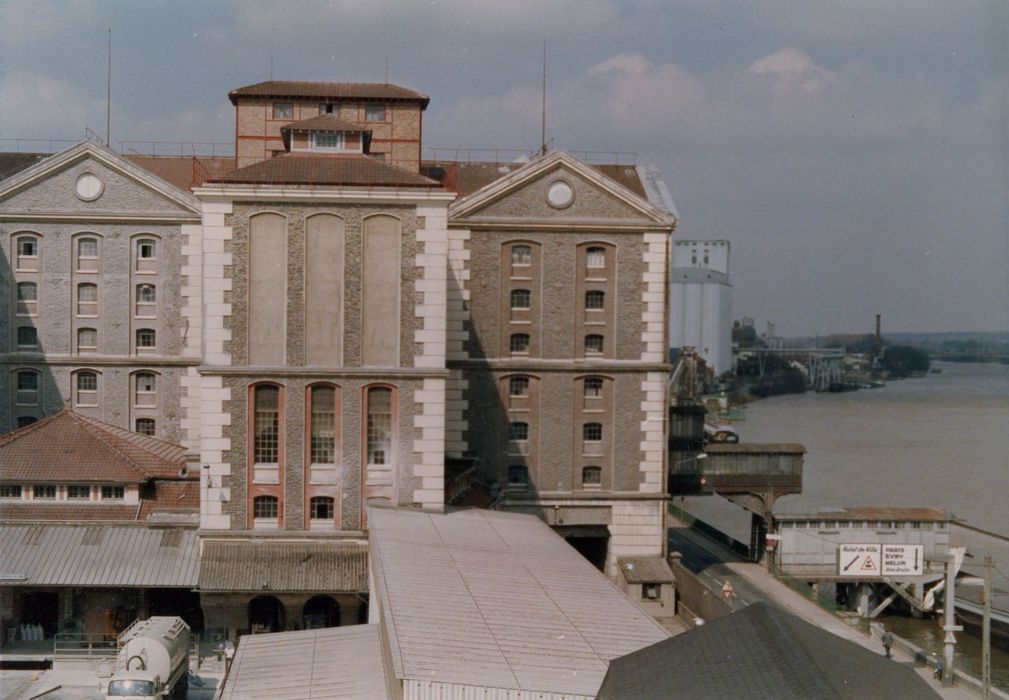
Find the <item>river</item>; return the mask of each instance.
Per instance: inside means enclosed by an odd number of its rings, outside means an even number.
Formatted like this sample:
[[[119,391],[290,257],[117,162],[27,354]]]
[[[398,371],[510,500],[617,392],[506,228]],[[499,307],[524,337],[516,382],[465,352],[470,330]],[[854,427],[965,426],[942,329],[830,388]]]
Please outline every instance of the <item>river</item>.
[[[744,442],[797,442],[806,446],[802,494],[779,499],[775,512],[812,512],[827,508],[854,506],[930,507],[943,508],[971,525],[1009,538],[1009,365],[936,363],[932,366],[943,371],[925,377],[888,382],[883,388],[836,394],[827,393],[778,396],[752,403],[746,409],[746,420],[735,425]],[[686,498],[685,509],[744,542],[749,542],[749,515],[719,497]],[[997,564],[995,586],[1009,589],[1009,544],[990,550]],[[923,624],[901,625],[901,632],[923,646],[933,649],[937,635]],[[1009,655],[999,654],[992,670],[1000,686],[1009,687]],[[978,646],[965,639],[964,669],[979,676],[976,660],[967,647]],[[982,552],[977,550],[971,563],[979,563]],[[970,573],[980,573],[980,568],[972,566]],[[953,533],[969,539],[963,530]]]

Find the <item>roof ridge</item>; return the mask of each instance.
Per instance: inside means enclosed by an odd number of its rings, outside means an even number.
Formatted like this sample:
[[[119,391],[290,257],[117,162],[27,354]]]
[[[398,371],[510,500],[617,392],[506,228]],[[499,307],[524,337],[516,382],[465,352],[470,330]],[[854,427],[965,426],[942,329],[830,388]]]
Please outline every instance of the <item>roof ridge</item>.
[[[88,416],[75,414],[96,428],[112,435],[112,436],[125,441],[156,456],[161,456],[141,443],[151,442],[155,442],[167,447],[186,449],[182,445],[153,436],[142,435]],[[115,431],[119,431],[128,434],[128,437],[117,435]],[[142,442],[131,442],[135,438]]]
[[[73,413],[69,409],[65,407],[58,412],[44,417],[29,424],[4,435],[0,436],[0,446],[8,444],[17,440],[33,432],[40,427],[52,422],[65,413]]]
[[[91,422],[95,419],[90,419],[84,416],[80,416],[73,411],[69,411],[70,414],[80,425],[93,427],[97,432],[93,435],[123,459],[146,479],[150,479],[154,476],[145,470],[130,457],[123,452],[120,448],[111,443],[107,437],[98,433],[105,433],[109,432],[93,423],[101,423],[97,421]]]

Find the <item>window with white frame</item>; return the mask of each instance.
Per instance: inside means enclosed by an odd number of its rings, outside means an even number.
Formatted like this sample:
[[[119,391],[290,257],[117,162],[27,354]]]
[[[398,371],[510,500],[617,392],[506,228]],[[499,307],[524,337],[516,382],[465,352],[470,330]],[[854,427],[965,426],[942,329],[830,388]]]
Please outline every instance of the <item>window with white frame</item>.
[[[79,328],[77,332],[78,348],[78,352],[96,351],[98,344],[98,334],[96,329],[92,328]]]
[[[81,371],[76,374],[77,406],[98,406],[98,376],[96,372],[90,371]]]
[[[99,243],[97,238],[89,237],[77,238],[77,270],[83,272],[98,272]]]
[[[17,390],[16,399],[17,404],[34,406],[39,404],[39,387],[40,377],[39,373],[33,370],[23,370],[16,373],[16,386]]]
[[[137,317],[146,318],[154,318],[156,315],[156,288],[154,284],[145,284],[136,285],[136,309],[135,313]]]
[[[285,102],[277,102],[273,104],[272,111],[274,119],[292,119],[294,115],[293,103]]]
[[[92,283],[82,283],[77,285],[77,315],[83,317],[96,317],[98,314],[98,288],[96,284]]]
[[[134,403],[135,407],[148,408],[156,407],[157,403],[157,378],[155,374],[151,372],[139,372],[135,374],[135,390]]]
[[[310,464],[315,465],[334,465],[336,460],[335,429],[335,402],[336,392],[334,387],[328,386],[313,386],[310,391],[311,414],[310,419]]]
[[[513,354],[529,354],[530,336],[527,334],[517,333],[510,336],[510,352]]]
[[[125,497],[125,487],[112,485],[103,485],[100,490],[102,500],[123,500]]]
[[[142,239],[137,240],[137,257],[141,259],[156,259],[157,255],[157,244],[154,239]]]
[[[345,135],[340,132],[310,132],[310,147],[312,150],[325,151],[341,151],[346,150],[346,142]]]
[[[605,248],[601,247],[589,247],[586,252],[586,265],[590,268],[604,268],[606,264],[605,256],[606,252]]]
[[[602,479],[602,471],[601,467],[595,466],[587,466],[582,469],[582,482],[583,486],[597,486],[601,485]]]
[[[331,497],[317,496],[310,498],[310,520],[315,521],[333,521],[335,514],[335,500]]]
[[[138,350],[148,349],[152,349],[156,347],[156,332],[154,329],[146,328],[141,328],[136,330],[136,346]]]
[[[253,516],[256,521],[276,521],[279,517],[279,499],[274,496],[258,496],[253,499]]]
[[[603,427],[601,423],[592,422],[583,424],[583,454],[590,455],[598,455],[602,454],[602,447]]]
[[[280,431],[280,388],[275,386],[266,385],[255,387],[253,394],[253,457],[255,466],[254,481],[262,483],[279,483]]]
[[[37,283],[29,281],[17,282],[16,289],[16,314],[20,316],[36,316],[38,308],[38,290]]]
[[[22,235],[16,239],[16,269],[22,271],[38,271],[39,246],[40,242],[36,236],[28,235]]]

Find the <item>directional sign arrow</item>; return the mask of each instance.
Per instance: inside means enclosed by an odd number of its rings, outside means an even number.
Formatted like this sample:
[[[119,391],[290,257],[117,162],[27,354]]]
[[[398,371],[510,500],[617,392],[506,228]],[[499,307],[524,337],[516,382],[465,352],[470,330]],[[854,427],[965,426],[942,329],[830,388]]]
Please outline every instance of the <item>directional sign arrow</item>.
[[[860,556],[857,555],[857,556],[850,561],[844,568],[843,570],[846,571],[849,569],[859,560]]]

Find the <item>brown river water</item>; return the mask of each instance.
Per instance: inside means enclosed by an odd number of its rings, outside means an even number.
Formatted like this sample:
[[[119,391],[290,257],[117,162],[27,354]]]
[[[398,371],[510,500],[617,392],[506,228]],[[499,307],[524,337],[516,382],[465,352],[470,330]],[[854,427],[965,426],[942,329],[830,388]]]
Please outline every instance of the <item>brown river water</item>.
[[[995,586],[1009,590],[1009,365],[934,363],[942,372],[919,378],[887,382],[886,387],[839,394],[821,393],[781,396],[755,402],[746,408],[746,420],[736,425],[743,442],[797,442],[806,446],[802,495],[780,498],[775,512],[806,512],[850,506],[936,507],[948,510],[968,524],[1008,538],[1003,543],[988,537],[983,547],[974,545],[969,531],[954,529],[952,535],[974,551],[970,573],[979,574],[981,557],[987,551],[996,558]],[[685,509],[743,542],[749,541],[749,516],[737,507],[718,497],[686,498]],[[883,621],[895,625],[894,632],[930,650],[941,650],[942,634],[930,621],[890,618]],[[964,634],[957,665],[973,675],[980,676],[980,644]],[[1009,654],[997,653],[993,655],[993,682],[1009,690]]]

